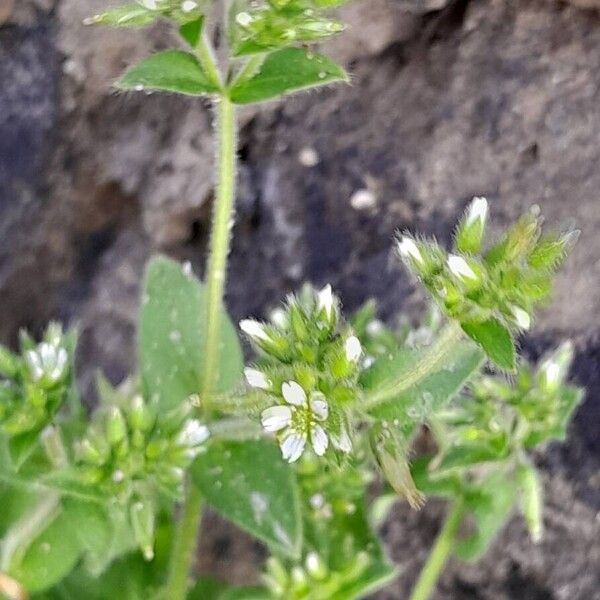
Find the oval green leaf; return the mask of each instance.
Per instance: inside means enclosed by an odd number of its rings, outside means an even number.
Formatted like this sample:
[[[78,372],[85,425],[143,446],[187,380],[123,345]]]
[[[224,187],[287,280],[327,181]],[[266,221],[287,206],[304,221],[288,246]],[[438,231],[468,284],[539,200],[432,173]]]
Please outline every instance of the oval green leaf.
[[[462,323],[462,327],[465,333],[479,345],[493,362],[500,368],[508,370],[514,370],[516,363],[516,350],[514,341],[509,330],[497,319],[492,318],[482,322],[470,322]]]
[[[248,79],[237,81],[229,91],[229,95],[232,101],[237,104],[246,104],[259,103],[302,90],[321,86],[340,81],[348,81],[348,76],[344,69],[328,58],[299,48],[286,48],[269,54],[257,73]]]
[[[143,386],[148,398],[153,398],[161,408],[168,409],[178,405],[201,388],[201,380],[204,362],[204,348],[206,336],[206,287],[195,277],[186,271],[177,263],[163,257],[159,257],[152,260],[148,267],[145,279],[139,338],[139,355]],[[236,330],[227,315],[223,313],[219,365],[219,371],[216,381],[216,392],[226,392],[239,383],[243,368],[243,357]]]
[[[201,96],[217,93],[220,89],[213,84],[202,66],[193,54],[177,50],[168,50],[152,55],[127,71],[123,77],[116,83],[116,87],[123,90],[146,90],[170,92],[193,96]]]
[[[295,473],[281,458],[280,451],[274,443],[267,440],[244,441],[231,441],[213,442],[206,453],[198,457],[192,468],[192,478],[208,503],[222,515],[264,542],[276,552],[297,559],[301,547],[302,533],[299,492]]]

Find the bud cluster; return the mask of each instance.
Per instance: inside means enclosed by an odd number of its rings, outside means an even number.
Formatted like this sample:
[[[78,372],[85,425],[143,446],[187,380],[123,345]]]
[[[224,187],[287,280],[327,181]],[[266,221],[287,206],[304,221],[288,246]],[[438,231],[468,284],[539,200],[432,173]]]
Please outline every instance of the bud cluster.
[[[0,428],[10,436],[16,436],[22,434],[41,430],[51,421],[65,400],[69,389],[71,370],[71,360],[68,343],[59,324],[50,324],[42,340],[38,345],[26,334],[21,335],[21,354],[14,354],[4,347],[0,347]]]
[[[572,345],[565,343],[544,358],[536,369],[525,362],[520,366],[514,384],[500,377],[482,376],[471,384],[471,398],[461,400],[460,404],[437,417],[437,432],[444,432],[442,455],[457,457],[461,454],[466,461],[462,466],[469,467],[469,457],[477,456],[479,461],[504,461],[551,439],[564,440],[569,419],[581,398],[580,390],[564,383],[573,357]],[[447,466],[458,466],[454,458]],[[442,456],[440,465],[444,465],[445,460]]]
[[[154,525],[158,494],[173,498],[182,498],[186,470],[194,459],[204,448],[204,443],[209,437],[208,427],[190,417],[193,408],[189,402],[165,414],[158,414],[154,407],[146,403],[140,394],[101,407],[96,411],[85,435],[75,443],[75,458],[79,480],[84,484],[99,487],[129,513],[130,522],[138,544],[148,559],[153,557]]]
[[[232,45],[236,54],[241,55],[258,53],[287,46],[291,44],[309,42],[322,39],[343,31],[344,27],[342,23],[322,15],[322,10],[344,3],[336,0],[324,2],[320,0],[271,0],[259,3],[253,1],[239,0],[233,5],[231,20],[231,29]]]
[[[329,285],[319,291],[306,287],[299,297],[291,297],[285,309],[279,309],[272,316],[271,322],[266,324],[251,320],[242,320],[240,327],[261,354],[261,359],[256,368],[246,368],[245,375],[249,386],[258,390],[272,406],[262,412],[261,419],[266,431],[275,433],[280,444],[284,458],[291,462],[298,460],[309,443],[317,455],[322,456],[330,447],[348,454],[352,447],[350,436],[349,413],[358,395],[358,377],[361,367],[362,348],[360,342],[349,327],[341,322],[339,304]]]
[[[374,568],[379,556],[375,539],[368,533],[367,524],[366,502],[367,486],[372,480],[372,472],[360,461],[352,461],[343,469],[333,468],[325,470],[315,457],[307,457],[298,468],[297,472],[300,485],[304,525],[307,538],[306,549],[300,561],[291,562],[270,558],[267,562],[263,580],[274,598],[324,600],[349,597],[347,589],[357,590],[351,597],[362,597],[361,580],[368,569]]]
[[[511,331],[529,330],[534,309],[551,295],[553,275],[567,255],[577,238],[577,232],[570,232],[564,235],[542,235],[542,220],[537,211],[533,210],[526,214],[502,236],[501,240],[486,251],[482,250],[489,206],[484,198],[474,198],[457,228],[453,252],[449,254],[433,241],[417,240],[406,234],[399,239],[398,252],[409,269],[419,277],[445,313],[461,322],[482,322],[492,318],[501,322]]]
[[[85,435],[75,446],[75,455],[80,468],[81,478],[85,483],[102,485],[112,494],[126,502],[139,489],[158,487],[170,495],[180,495],[183,491],[185,471],[194,459],[203,449],[203,445],[209,436],[208,428],[198,421],[190,418],[192,407],[190,403],[185,403],[172,411],[161,415],[138,394],[118,405],[105,406],[96,411]]]
[[[343,592],[344,588],[349,587],[358,580],[371,564],[371,560],[367,551],[358,551],[353,560],[342,568],[331,571],[319,553],[312,551],[307,554],[301,564],[292,566],[287,568],[279,559],[272,557],[267,560],[266,571],[263,575],[263,580],[273,597],[288,600],[328,600]]]

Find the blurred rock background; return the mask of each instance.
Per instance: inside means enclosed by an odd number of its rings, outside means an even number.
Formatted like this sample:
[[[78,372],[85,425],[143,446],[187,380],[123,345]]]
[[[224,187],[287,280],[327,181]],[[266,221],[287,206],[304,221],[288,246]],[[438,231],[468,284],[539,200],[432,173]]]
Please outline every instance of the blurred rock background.
[[[600,1],[594,0],[360,0],[344,9],[351,29],[331,44],[329,50],[353,72],[352,85],[299,96],[242,114],[238,210],[227,300],[234,318],[262,314],[304,280],[335,285],[349,311],[375,295],[385,318],[392,321],[401,309],[415,316],[423,307],[423,295],[389,258],[393,231],[410,227],[448,241],[454,222],[473,195],[488,196],[498,229],[535,202],[541,206],[549,226],[577,225],[584,232],[558,284],[555,303],[542,314],[524,348],[532,357],[566,337],[574,338],[579,353],[573,376],[589,390],[566,445],[552,447],[537,459],[544,468],[547,492],[546,539],[534,547],[518,518],[512,521],[485,560],[475,565],[451,564],[442,581],[435,600],[600,600],[600,128]],[[127,65],[170,42],[169,32],[160,25],[145,34],[82,27],[82,19],[107,7],[107,0],[0,0],[0,340],[13,343],[21,325],[38,332],[50,317],[79,325],[82,334],[79,358],[82,387],[91,399],[94,370],[100,366],[115,383],[135,367],[135,327],[140,281],[147,258],[157,250],[190,262],[202,273],[212,189],[211,112],[206,104],[168,96],[113,93],[111,83]],[[399,505],[384,530],[390,553],[402,569],[400,578],[378,599],[404,598],[434,539],[444,507],[433,502],[418,513]],[[239,582],[252,577],[260,549],[214,517],[207,521],[201,566]]]

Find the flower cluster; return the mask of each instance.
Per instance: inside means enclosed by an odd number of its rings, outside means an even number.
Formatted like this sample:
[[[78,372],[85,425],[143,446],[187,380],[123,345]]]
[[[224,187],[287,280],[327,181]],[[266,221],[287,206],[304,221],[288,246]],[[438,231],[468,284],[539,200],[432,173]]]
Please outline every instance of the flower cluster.
[[[357,383],[362,353],[361,344],[350,328],[340,322],[339,302],[328,285],[318,292],[307,287],[300,296],[290,298],[286,308],[275,311],[269,324],[265,324],[252,320],[245,320],[240,323],[241,328],[263,356],[256,368],[246,368],[245,375],[249,386],[261,391],[274,404],[262,412],[261,419],[265,430],[276,434],[285,459],[291,462],[298,460],[309,442],[317,456],[323,456],[330,446],[344,453],[349,453],[352,448],[348,415],[358,393]]]
[[[549,297],[552,287],[552,277],[577,239],[578,232],[570,232],[564,235],[542,235],[541,226],[542,220],[536,209],[522,216],[520,220],[504,234],[500,241],[482,253],[483,243],[489,205],[485,198],[475,198],[467,210],[456,231],[454,251],[449,254],[433,241],[418,240],[408,235],[401,236],[398,243],[398,252],[409,269],[419,277],[445,313],[463,323],[480,323],[494,318],[513,332],[530,329],[534,308]]]
[[[50,423],[66,398],[70,383],[71,361],[69,349],[69,341],[63,334],[61,327],[56,324],[50,324],[42,340],[38,345],[26,334],[22,334],[20,356],[4,348],[0,348],[0,424],[1,429],[10,436],[16,436],[27,433],[40,431]]]
[[[323,10],[344,3],[338,0],[324,2],[320,0],[271,0],[259,3],[253,1],[239,0],[233,5],[231,20],[231,29],[232,45],[237,55],[253,54],[275,49],[296,43],[304,43],[322,39],[343,31],[344,27],[342,23],[321,14]]]

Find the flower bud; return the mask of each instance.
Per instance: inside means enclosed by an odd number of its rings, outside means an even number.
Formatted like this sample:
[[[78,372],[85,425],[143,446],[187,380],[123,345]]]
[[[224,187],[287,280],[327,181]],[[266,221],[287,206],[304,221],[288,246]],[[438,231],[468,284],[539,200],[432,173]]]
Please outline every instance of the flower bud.
[[[250,339],[256,343],[266,342],[270,341],[270,337],[267,334],[263,325],[257,321],[250,319],[245,319],[239,322],[240,328]]]
[[[132,397],[130,409],[128,413],[128,420],[131,427],[134,431],[145,432],[150,430],[154,424],[155,418],[153,412],[145,403],[142,396],[138,394]]]
[[[328,573],[327,567],[321,557],[318,553],[313,551],[308,553],[305,560],[305,564],[306,570],[310,576],[314,579],[319,580],[323,580],[327,577]]]
[[[317,307],[318,317],[323,320],[327,327],[331,329],[336,325],[338,318],[338,299],[333,295],[331,285],[328,284],[317,293]]]
[[[523,309],[515,305],[510,307],[513,318],[518,327],[523,330],[528,330],[531,326],[531,317],[529,313]]]
[[[447,263],[449,269],[454,277],[464,285],[468,287],[475,287],[481,283],[481,274],[479,269],[474,262],[468,261],[461,256],[451,254],[448,258]]]
[[[131,505],[130,512],[130,518],[135,538],[138,545],[142,551],[145,559],[150,562],[154,557],[154,542],[155,520],[154,510],[152,504],[146,500],[137,500]]]
[[[559,237],[553,236],[548,236],[541,238],[533,249],[528,258],[529,265],[536,269],[540,269],[553,270],[559,267],[579,238],[580,232],[577,230],[573,230],[564,235]]]
[[[187,421],[178,436],[177,440],[180,445],[192,448],[199,446],[205,442],[210,436],[210,432],[207,426],[195,419],[192,419]]]
[[[402,236],[398,242],[398,251],[401,258],[411,266],[424,266],[424,259],[419,248],[414,240],[408,236]]]
[[[111,446],[115,446],[123,441],[127,434],[127,425],[122,412],[118,407],[113,406],[109,410],[106,423],[106,432],[108,441]]]
[[[457,229],[456,238],[456,248],[461,252],[468,254],[476,254],[480,252],[484,236],[488,212],[488,203],[486,199],[482,197],[475,197],[467,209],[465,214]]]
[[[354,363],[358,362],[362,354],[362,348],[361,344],[359,340],[356,336],[352,335],[346,339],[344,346],[346,357],[350,362]]]
[[[65,348],[55,346],[47,342],[42,342],[34,349],[26,351],[25,358],[27,364],[33,381],[42,384],[54,385],[62,380],[66,374],[68,367],[68,355]]]
[[[565,342],[548,357],[544,360],[538,370],[538,378],[539,384],[542,390],[548,393],[555,393],[563,383],[567,375],[573,359],[574,354],[573,345],[569,342]]]

